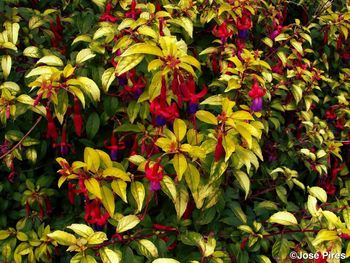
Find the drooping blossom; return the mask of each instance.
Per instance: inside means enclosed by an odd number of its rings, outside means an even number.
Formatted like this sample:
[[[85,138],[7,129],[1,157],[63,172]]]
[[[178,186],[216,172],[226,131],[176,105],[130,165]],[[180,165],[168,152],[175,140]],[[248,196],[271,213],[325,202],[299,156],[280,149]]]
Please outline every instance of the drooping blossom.
[[[245,40],[248,38],[249,34],[249,29],[252,27],[251,14],[248,10],[244,9],[242,13],[242,17],[237,18],[236,23],[236,24],[238,31],[238,37],[243,40]]]
[[[46,138],[50,138],[54,141],[56,141],[58,137],[58,135],[55,123],[52,117],[50,110],[47,107],[46,111],[47,111],[46,115],[48,123],[47,126]]]
[[[216,145],[214,153],[214,158],[215,162],[217,162],[224,156],[225,152],[222,142],[223,140],[222,134],[221,134],[219,135],[218,136],[217,145]]]
[[[160,187],[160,182],[163,178],[163,168],[160,164],[160,159],[158,159],[156,163],[151,167],[150,166],[150,160],[146,163],[145,170],[145,177],[149,180],[150,184],[150,190],[155,191],[160,190],[161,186]]]
[[[262,97],[265,95],[266,91],[261,88],[256,80],[254,80],[254,82],[252,86],[250,91],[248,92],[248,96],[252,98],[251,110],[258,112],[262,110],[263,105],[263,101]]]
[[[74,107],[73,105],[74,115],[73,120],[74,124],[75,132],[79,138],[81,136],[82,130],[83,121],[82,116],[80,111],[80,107],[78,99],[75,96],[74,99]]]
[[[56,148],[56,147],[60,148],[60,152],[63,156],[68,154],[69,150],[69,149],[72,145],[67,142],[67,135],[66,128],[67,127],[63,126],[61,136],[61,142],[56,144],[57,143],[53,143],[53,147]]]
[[[196,89],[196,85],[194,80],[192,76],[190,76],[187,80],[180,85],[183,98],[183,100],[188,102],[189,103],[188,107],[188,111],[191,115],[192,114],[196,113],[198,109],[198,104],[200,99],[207,93],[207,89],[205,85],[203,89],[198,93],[197,94],[195,93]]]
[[[136,8],[137,3],[136,0],[132,0],[131,3],[130,9],[129,11],[125,13],[125,17],[134,19],[135,21],[136,19],[142,11],[140,8]]]
[[[162,80],[161,94],[151,102],[150,107],[150,111],[153,116],[153,120],[154,120],[156,126],[161,126],[165,125],[167,121],[172,122],[177,118],[179,117],[179,114],[177,106],[174,102],[169,105],[168,104],[166,100],[167,95],[166,94],[166,83],[164,77]]]
[[[105,140],[105,149],[106,147],[109,151],[110,149],[110,155],[112,160],[115,161],[118,159],[118,154],[119,150],[121,150],[125,148],[125,146],[123,142],[118,142],[118,141],[114,133],[113,131],[112,134],[110,138],[110,142],[109,146]]]
[[[118,18],[112,15],[111,16],[112,5],[109,1],[106,5],[105,12],[100,16],[99,21],[102,22],[110,22],[115,23],[118,19]]]
[[[233,35],[233,31],[229,29],[228,28],[226,23],[225,21],[218,27],[216,24],[212,31],[213,35],[216,37],[220,38],[220,39],[222,43],[226,43],[228,38],[232,36]]]
[[[88,198],[86,201],[85,208],[85,214],[84,219],[87,223],[91,224],[95,224],[98,226],[102,226],[106,225],[107,221],[107,220],[110,216],[107,211],[103,214],[101,214],[101,210],[100,209],[101,205],[101,201],[97,199],[95,199],[90,202]]]

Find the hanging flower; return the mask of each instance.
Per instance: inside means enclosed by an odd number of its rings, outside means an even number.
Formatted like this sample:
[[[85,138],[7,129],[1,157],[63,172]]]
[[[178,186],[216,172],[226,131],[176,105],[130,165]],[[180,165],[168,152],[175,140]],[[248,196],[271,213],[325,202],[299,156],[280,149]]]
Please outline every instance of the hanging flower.
[[[67,143],[67,136],[66,127],[64,126],[63,125],[61,137],[61,142],[57,144],[55,143],[53,143],[53,146],[54,148],[59,147],[60,149],[61,155],[67,155],[69,151],[69,149],[72,145]]]
[[[105,12],[100,16],[99,21],[102,22],[110,22],[115,23],[118,19],[118,18],[112,15],[111,16],[112,5],[109,1],[106,5]]]
[[[47,110],[46,116],[48,121],[47,128],[46,138],[50,138],[54,141],[56,141],[58,137],[58,135],[57,131],[56,126],[52,117],[50,110],[47,107],[46,111]]]
[[[91,224],[95,224],[99,226],[103,226],[107,223],[107,219],[110,217],[108,213],[109,212],[106,212],[103,214],[102,215],[100,210],[101,202],[97,199],[92,200],[94,201],[89,202],[88,198],[86,201],[85,208],[85,214],[84,219],[87,223]]]
[[[105,143],[105,148],[109,149],[110,151],[110,155],[112,160],[115,161],[118,159],[118,151],[125,148],[125,146],[123,142],[118,142],[117,138],[115,136],[113,131],[110,140],[110,145],[107,145],[106,140]]]
[[[262,110],[263,105],[263,101],[262,97],[265,95],[266,91],[261,88],[256,80],[255,79],[251,89],[248,93],[248,97],[249,95],[253,100],[251,106],[251,110],[258,112]]]
[[[214,159],[216,163],[218,161],[224,156],[225,152],[222,142],[223,139],[221,133],[218,137],[217,144],[215,148],[214,155]]]
[[[136,8],[137,2],[136,4],[136,0],[132,0],[131,3],[130,9],[129,11],[125,13],[125,17],[134,19],[135,21],[137,17],[142,11],[140,8]]]
[[[160,159],[158,159],[158,160],[151,168],[149,165],[150,161],[147,162],[145,168],[146,177],[150,182],[150,190],[155,191],[160,190],[160,182],[163,178],[163,168],[160,164]]]
[[[196,85],[194,80],[192,76],[180,85],[181,92],[182,94],[183,100],[189,102],[188,111],[191,114],[197,113],[199,100],[207,93],[207,88],[204,84],[204,87],[199,93],[195,94],[196,89]]]
[[[82,116],[80,111],[80,107],[78,99],[75,96],[74,99],[74,107],[73,105],[74,115],[73,120],[74,124],[75,132],[79,138],[81,136],[82,130],[83,121]]]
[[[252,27],[251,14],[248,10],[244,9],[242,13],[242,17],[239,17],[236,22],[236,24],[238,31],[238,37],[241,39],[245,40],[248,38],[249,34],[249,29]]]
[[[226,22],[224,21],[218,28],[217,25],[216,25],[212,31],[213,35],[216,37],[220,38],[222,43],[226,43],[228,38],[232,36],[233,35],[233,31],[228,29]]]

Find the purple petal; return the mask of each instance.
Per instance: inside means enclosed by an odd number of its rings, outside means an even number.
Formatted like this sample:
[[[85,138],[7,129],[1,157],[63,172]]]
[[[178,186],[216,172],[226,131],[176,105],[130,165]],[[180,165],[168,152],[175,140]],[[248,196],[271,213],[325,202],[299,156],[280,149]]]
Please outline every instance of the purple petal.
[[[157,191],[161,189],[160,183],[155,181],[150,181],[150,190],[153,191]]]
[[[253,99],[251,106],[251,110],[254,110],[252,111],[258,112],[262,110],[263,105],[263,101],[262,97],[258,97],[258,98]]]

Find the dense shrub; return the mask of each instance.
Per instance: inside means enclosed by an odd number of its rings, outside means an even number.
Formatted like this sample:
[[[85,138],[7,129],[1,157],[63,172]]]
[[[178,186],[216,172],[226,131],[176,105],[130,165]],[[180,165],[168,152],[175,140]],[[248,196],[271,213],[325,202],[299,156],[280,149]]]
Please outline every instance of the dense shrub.
[[[0,262],[201,262],[304,262],[290,259],[289,252],[312,253],[319,256],[316,262],[339,262],[340,258],[320,257],[325,253],[332,253],[343,258],[350,256],[349,160],[350,44],[348,36],[350,27],[350,7],[348,1],[225,0],[138,1],[132,0],[5,0],[0,2],[0,53],[1,57],[0,114],[1,125],[0,166]]]

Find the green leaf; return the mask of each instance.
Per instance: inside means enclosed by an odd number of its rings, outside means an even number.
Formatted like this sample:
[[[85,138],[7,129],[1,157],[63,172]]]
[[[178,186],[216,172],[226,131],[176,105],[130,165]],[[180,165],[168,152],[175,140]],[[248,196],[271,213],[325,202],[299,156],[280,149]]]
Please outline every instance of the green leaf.
[[[99,115],[95,112],[93,112],[88,118],[86,125],[86,132],[89,139],[90,139],[94,138],[98,131],[100,126],[100,120]]]
[[[135,120],[140,110],[140,103],[135,102],[137,101],[131,101],[133,102],[129,103],[127,110],[127,113],[130,121],[132,124]]]
[[[2,240],[7,239],[10,235],[9,231],[5,230],[0,230],[0,240]]]
[[[296,49],[299,54],[303,55],[303,52],[302,43],[299,42],[294,39],[293,38],[290,42],[292,46]]]
[[[282,238],[278,240],[277,240],[273,246],[272,249],[272,255],[274,259],[276,259],[283,260],[287,258],[290,252],[290,249],[294,247],[294,243],[287,240],[288,239]]]
[[[247,199],[250,189],[250,180],[247,174],[239,170],[238,170],[234,172],[234,174],[239,184],[245,192],[245,199]]]
[[[127,190],[126,192],[127,187],[127,183],[122,180],[116,179],[118,180],[113,180],[113,183],[112,181],[111,186],[114,192],[126,203],[128,203],[127,198]]]
[[[173,165],[177,175],[178,179],[178,181],[181,181],[183,175],[187,168],[187,162],[186,158],[183,154],[179,153],[181,154],[175,154],[173,159],[172,160]]]
[[[101,194],[102,198],[101,200],[103,205],[111,217],[113,217],[115,209],[115,201],[113,193],[107,186],[102,186],[101,189]]]
[[[86,187],[88,191],[97,197],[97,198],[102,199],[102,197],[100,185],[98,181],[94,178],[91,178],[84,180],[85,187]]]
[[[140,223],[140,219],[135,215],[129,215],[121,218],[118,222],[116,230],[117,233],[121,233],[129,230],[133,228]]]
[[[145,190],[144,185],[140,182],[136,181],[131,183],[131,193],[136,202],[137,206],[137,212],[139,212],[142,210],[143,204],[145,197]]]
[[[198,170],[193,164],[189,163],[184,175],[186,182],[188,186],[192,193],[194,193],[197,189],[199,185],[200,181],[200,174]],[[173,195],[176,196],[176,195],[177,194]]]
[[[287,226],[293,225],[297,225],[298,224],[297,220],[294,215],[289,212],[283,211],[282,211],[274,214],[270,217],[268,221],[271,223],[275,223]]]
[[[207,111],[201,110],[200,110],[196,112],[196,117],[203,122],[210,124],[217,125],[218,123],[217,118],[211,113]]]
[[[173,122],[173,127],[174,133],[176,137],[179,142],[185,137],[187,128],[186,124],[183,120],[179,119],[175,119],[174,124]]]
[[[138,248],[141,254],[148,258],[149,259],[158,257],[158,250],[156,246],[150,241],[146,239],[142,239],[138,241]]]
[[[74,235],[68,233],[60,230],[57,230],[49,234],[47,234],[47,236],[56,241],[61,245],[65,246],[69,246],[75,244],[76,244],[77,241]]]
[[[102,247],[104,248],[99,249],[99,252],[101,259],[103,263],[118,263],[122,261],[120,254],[112,250],[107,247]]]

